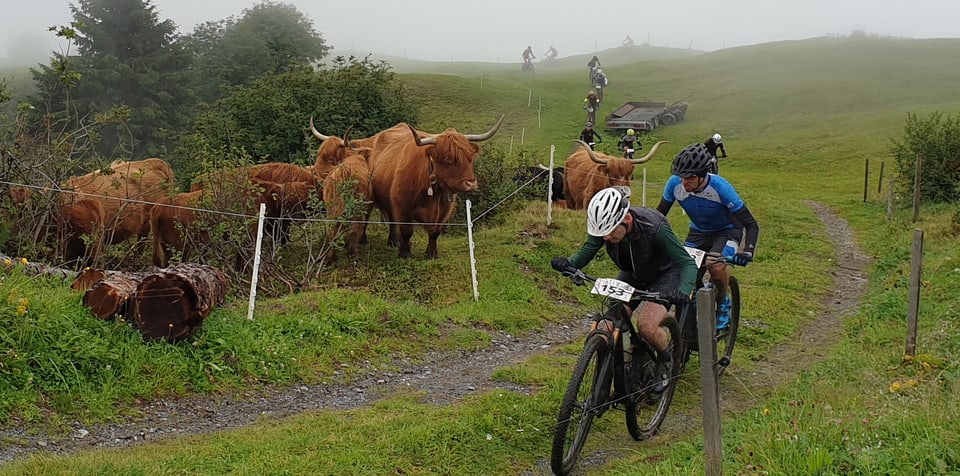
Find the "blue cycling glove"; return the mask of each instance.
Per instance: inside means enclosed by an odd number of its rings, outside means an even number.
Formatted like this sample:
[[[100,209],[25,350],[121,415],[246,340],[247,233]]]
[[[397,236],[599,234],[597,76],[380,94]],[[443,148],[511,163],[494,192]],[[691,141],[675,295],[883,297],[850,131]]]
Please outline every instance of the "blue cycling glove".
[[[741,252],[731,256],[726,257],[727,262],[739,266],[747,266],[752,260],[752,254],[748,253]]]

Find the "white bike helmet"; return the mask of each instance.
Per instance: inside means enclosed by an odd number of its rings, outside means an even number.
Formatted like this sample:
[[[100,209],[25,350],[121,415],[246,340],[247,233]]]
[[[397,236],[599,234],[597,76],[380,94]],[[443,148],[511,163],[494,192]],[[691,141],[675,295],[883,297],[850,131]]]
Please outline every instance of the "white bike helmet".
[[[602,73],[602,69],[600,68],[599,67],[596,71],[597,74],[601,74]]]
[[[722,143],[722,138],[720,134],[719,133],[715,133],[712,137],[714,142],[717,143]]]
[[[629,206],[629,193],[624,193],[623,188],[611,187],[602,190],[593,196],[587,207],[587,231],[590,236],[602,237],[611,233],[623,220],[628,212]]]

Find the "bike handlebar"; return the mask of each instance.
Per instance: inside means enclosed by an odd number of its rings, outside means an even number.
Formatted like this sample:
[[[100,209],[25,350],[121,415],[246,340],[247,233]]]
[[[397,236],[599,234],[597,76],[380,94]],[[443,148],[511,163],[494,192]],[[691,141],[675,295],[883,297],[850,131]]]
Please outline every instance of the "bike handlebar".
[[[584,285],[586,280],[592,283],[598,280],[594,277],[585,273],[581,270],[572,266],[570,266],[559,272],[565,276],[569,277],[574,284],[578,286]],[[635,288],[632,297],[634,299],[657,301],[667,300],[657,292],[649,291]]]

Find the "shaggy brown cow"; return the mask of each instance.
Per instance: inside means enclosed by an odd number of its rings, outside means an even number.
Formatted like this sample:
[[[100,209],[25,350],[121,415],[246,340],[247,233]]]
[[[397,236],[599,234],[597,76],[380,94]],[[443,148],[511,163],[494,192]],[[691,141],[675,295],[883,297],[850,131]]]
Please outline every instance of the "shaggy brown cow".
[[[161,200],[150,210],[150,228],[153,239],[153,254],[152,261],[154,266],[167,267],[169,263],[167,248],[171,248],[180,252],[182,261],[187,261],[194,245],[198,243],[209,243],[209,235],[207,230],[192,226],[200,219],[199,213],[193,209],[201,207],[202,198],[205,191],[201,189],[196,191],[181,193]]]
[[[145,238],[149,232],[148,213],[152,204],[168,196],[174,188],[174,173],[168,164],[161,159],[151,158],[133,162],[115,161],[108,169],[68,179],[63,188],[74,193],[63,193],[62,212],[65,216],[64,222],[71,226],[81,223],[91,223],[91,218],[101,213],[92,207],[91,201],[99,203],[103,216],[103,244],[116,244],[131,238]],[[101,243],[95,242],[89,253],[75,243],[71,248],[70,256],[64,256],[68,260],[76,259],[84,254],[93,259]]]
[[[289,241],[290,227],[293,220],[301,220],[306,218],[312,194],[318,191],[314,182],[296,181],[294,182],[279,183],[270,190],[276,203],[276,217],[269,219],[267,231],[279,245],[285,244]]]
[[[373,168],[372,182],[375,204],[390,223],[389,244],[398,245],[400,258],[411,257],[410,240],[414,231],[413,221],[423,223],[429,238],[426,254],[428,258],[438,258],[437,239],[453,212],[457,193],[477,190],[477,180],[473,170],[473,162],[480,150],[476,142],[488,140],[495,134],[502,124],[505,116],[501,116],[493,128],[483,134],[462,134],[453,129],[448,129],[439,134],[424,138],[411,126],[407,125],[409,132],[408,138],[387,141],[390,130],[381,133],[377,141],[384,141],[383,146],[375,145],[371,161]]]
[[[323,181],[332,170],[346,158],[350,154],[351,142],[349,138],[349,134],[352,127],[347,130],[342,139],[335,136],[328,136],[321,133],[315,128],[313,117],[311,117],[309,127],[313,136],[317,138],[321,143],[318,149],[315,164],[313,168],[314,177],[319,181]],[[372,139],[365,139],[363,144],[351,144],[355,147],[360,146],[367,147],[365,143]]]
[[[191,185],[191,191],[196,191],[208,187],[208,183],[216,185],[227,183],[232,184],[237,184],[245,178],[255,182],[269,182],[278,183],[299,182],[316,183],[312,168],[281,162],[271,162],[269,163],[259,164],[233,169],[222,169],[203,174],[195,177]]]
[[[649,161],[661,145],[667,143],[666,141],[657,142],[643,158],[630,159],[616,157],[593,151],[588,144],[579,140],[575,140],[581,146],[567,158],[564,167],[564,180],[563,193],[569,209],[582,209],[588,204],[590,199],[599,191],[610,186],[623,185],[630,186],[633,176],[635,165]]]
[[[209,243],[210,239],[209,233],[204,224],[198,223],[201,217],[198,209],[207,207],[218,208],[215,199],[209,190],[201,189],[195,191],[177,194],[159,201],[150,211],[149,225],[153,238],[153,265],[165,268],[169,262],[167,250],[172,249],[180,252],[182,261],[186,261],[196,245]],[[248,188],[241,189],[236,200],[239,204],[239,209],[234,208],[235,203],[226,204],[229,211],[250,214],[259,213],[259,203],[265,203],[266,216],[280,216],[281,201],[279,197],[283,196],[284,185],[265,182],[255,183]],[[257,225],[253,224],[251,230],[251,236],[256,234]],[[307,184],[299,183],[306,188]]]
[[[371,152],[371,148],[362,148],[356,150],[333,169],[331,173],[327,176],[323,190],[323,197],[329,219],[336,220],[344,216],[347,200],[367,202],[362,205],[358,203],[354,214],[344,219],[355,222],[349,225],[350,229],[346,239],[346,249],[351,256],[356,254],[365,229],[365,224],[372,209],[373,193],[371,183],[371,173],[368,160]],[[332,228],[329,239],[331,243],[341,234],[345,224],[341,222]],[[331,252],[331,258],[335,260],[336,254]]]

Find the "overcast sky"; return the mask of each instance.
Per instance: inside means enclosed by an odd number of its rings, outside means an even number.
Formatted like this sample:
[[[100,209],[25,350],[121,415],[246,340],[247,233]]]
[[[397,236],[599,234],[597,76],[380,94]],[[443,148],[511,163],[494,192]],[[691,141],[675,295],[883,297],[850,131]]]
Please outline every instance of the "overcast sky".
[[[711,51],[727,47],[830,35],[847,35],[856,30],[873,35],[915,38],[960,37],[960,0],[725,0],[666,0],[651,2],[480,0],[415,0],[407,2],[392,0],[285,0],[312,19],[315,27],[335,49],[349,49],[437,61],[468,61],[519,62],[521,51],[529,44],[539,58],[550,45],[555,46],[561,56],[586,53],[618,46],[628,34],[639,44],[649,41],[652,45]],[[71,22],[70,0],[0,0],[0,58],[21,56],[30,49],[45,51],[57,47],[46,27]],[[236,15],[260,1],[246,0],[152,0],[162,19],[172,19],[184,34],[192,31],[197,24]]]

